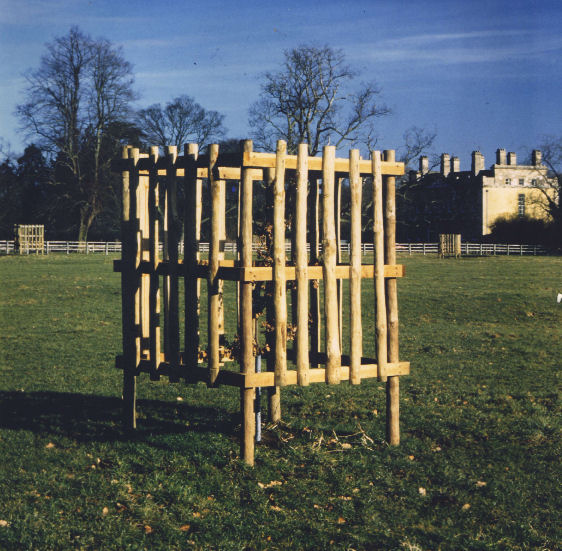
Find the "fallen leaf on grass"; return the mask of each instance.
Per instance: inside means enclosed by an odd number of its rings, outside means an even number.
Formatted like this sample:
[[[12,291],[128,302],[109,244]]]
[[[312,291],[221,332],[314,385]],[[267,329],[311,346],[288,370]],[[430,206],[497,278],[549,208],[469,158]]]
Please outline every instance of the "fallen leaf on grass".
[[[421,487],[419,487],[418,491],[420,496],[425,496],[426,494],[427,493],[425,488]]]
[[[483,487],[487,485],[488,484],[484,481],[477,481],[476,484],[477,487]]]
[[[343,449],[351,449],[352,447],[353,446],[349,443],[342,443],[341,446]]]
[[[470,509],[471,505],[469,503],[465,503],[462,507],[462,510],[466,511],[466,510]]]
[[[408,458],[409,460],[413,461],[415,458],[415,456],[413,455],[409,455]]]
[[[271,510],[276,511],[281,511],[282,509],[278,506],[274,505],[271,505]]]
[[[345,524],[346,522],[346,520],[342,517],[338,517],[337,523],[340,524]]]
[[[10,523],[8,521],[4,520],[0,520],[0,527],[9,527],[10,525]]]
[[[45,447],[46,449],[50,449],[55,448],[55,444],[51,442],[49,442]]]
[[[144,530],[145,534],[149,534],[153,532],[153,529],[148,525],[144,525]]]
[[[190,529],[190,525],[188,524],[183,524],[179,529],[180,531],[185,532],[189,531]]]
[[[271,488],[271,487],[283,485],[281,481],[275,481],[275,480],[265,484],[260,482],[258,482],[258,486],[263,489]]]
[[[199,512],[193,512],[193,517],[195,518],[199,518],[201,517],[201,513]]]
[[[109,511],[108,507],[104,507],[102,510],[102,515],[107,515]]]

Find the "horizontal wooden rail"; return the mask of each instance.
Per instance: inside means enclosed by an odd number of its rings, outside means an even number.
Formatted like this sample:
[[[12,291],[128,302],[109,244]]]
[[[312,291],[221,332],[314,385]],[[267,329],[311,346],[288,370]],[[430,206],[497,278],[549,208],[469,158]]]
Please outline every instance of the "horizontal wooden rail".
[[[233,386],[242,388],[275,387],[274,372],[266,372],[246,374],[222,369],[218,374],[215,385]],[[187,382],[204,382],[208,380],[208,369],[204,367],[179,365],[181,366],[173,366],[168,362],[161,362],[158,367],[157,372],[160,376],[183,379]],[[385,372],[387,376],[395,376],[408,375],[410,371],[410,362],[399,362],[397,363],[387,363]],[[378,366],[372,359],[364,358],[363,360],[370,362],[360,365],[360,375],[361,379],[377,378]],[[321,368],[309,369],[309,383],[321,383],[326,381],[325,369]],[[340,368],[340,380],[347,382],[350,378],[350,369],[348,357],[342,355],[342,364]],[[141,360],[136,368],[140,372],[151,373],[153,368],[150,360]],[[297,385],[297,370],[286,370],[287,385]],[[123,363],[123,356],[116,356],[116,367],[122,369]]]
[[[244,153],[243,160],[244,166],[256,168],[272,168],[276,166],[276,154],[256,152]],[[404,164],[397,162],[381,162],[382,175],[390,175],[399,176],[404,174]],[[350,170],[349,160],[344,158],[336,158],[334,164],[336,173],[348,174]],[[322,172],[322,157],[308,157],[308,170],[311,172]],[[372,165],[370,160],[359,160],[359,170],[361,175],[372,175]],[[286,155],[286,169],[292,170],[296,170],[297,166],[297,155]]]
[[[219,262],[218,278],[229,281],[243,281],[247,282],[260,281],[273,281],[273,268],[269,266],[255,267],[235,267],[235,261],[226,259]],[[384,278],[399,278],[405,276],[405,265],[385,265],[384,270]],[[307,266],[307,279],[314,280],[323,280],[323,266]],[[351,265],[338,265],[335,269],[335,278],[340,279],[350,279]],[[171,273],[172,262],[162,260],[158,265],[156,273],[160,275],[167,275]],[[206,278],[208,274],[208,262],[200,261],[194,273],[197,278]],[[374,265],[361,265],[361,278],[371,278],[374,274]],[[285,266],[285,280],[290,281],[296,280],[296,268],[292,266]],[[147,261],[139,263],[139,273],[144,274],[153,273],[153,266]],[[113,260],[114,272],[121,272],[122,260]],[[182,277],[183,273],[181,269],[184,263],[180,259],[177,263],[177,270],[173,271]]]

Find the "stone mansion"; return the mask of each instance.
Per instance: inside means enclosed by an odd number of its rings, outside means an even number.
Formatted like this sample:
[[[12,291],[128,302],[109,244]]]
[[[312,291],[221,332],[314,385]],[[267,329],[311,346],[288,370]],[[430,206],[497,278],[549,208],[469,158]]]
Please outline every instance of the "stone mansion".
[[[548,189],[552,184],[548,176],[548,167],[542,163],[541,150],[532,151],[531,164],[518,164],[516,153],[498,149],[496,153],[496,162],[487,170],[483,154],[478,151],[472,152],[471,170],[460,171],[460,159],[446,154],[441,154],[439,170],[430,170],[428,157],[422,156],[419,160],[419,171],[410,171],[409,180],[400,206],[404,216],[399,215],[406,223],[403,228],[403,238],[414,238],[434,241],[439,233],[461,233],[464,239],[478,239],[490,233],[494,221],[501,217],[526,216],[543,219],[547,216],[544,206],[542,189]]]

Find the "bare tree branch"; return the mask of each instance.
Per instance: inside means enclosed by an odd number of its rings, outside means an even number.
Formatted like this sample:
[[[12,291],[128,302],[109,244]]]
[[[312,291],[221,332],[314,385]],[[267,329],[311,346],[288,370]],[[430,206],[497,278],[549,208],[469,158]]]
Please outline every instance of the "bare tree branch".
[[[325,142],[338,146],[345,142],[355,145],[372,143],[375,119],[391,112],[388,108],[378,103],[380,91],[373,83],[355,86],[356,73],[346,62],[343,52],[326,46],[319,48],[305,45],[285,52],[285,60],[281,71],[265,73],[260,97],[250,108],[249,121],[256,147],[273,150],[277,139],[287,140],[288,152],[295,153],[299,142],[308,142],[311,155],[316,155]]]

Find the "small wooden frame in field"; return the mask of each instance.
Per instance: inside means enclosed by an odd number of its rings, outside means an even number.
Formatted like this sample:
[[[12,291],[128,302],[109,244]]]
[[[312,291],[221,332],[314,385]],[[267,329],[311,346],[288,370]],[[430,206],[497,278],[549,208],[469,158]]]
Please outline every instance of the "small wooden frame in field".
[[[29,253],[43,254],[45,242],[44,239],[44,225],[16,224],[14,227],[14,252],[21,254],[31,254]]]
[[[209,146],[207,155],[200,155],[197,144],[186,145],[182,157],[170,146],[160,158],[155,147],[147,155],[127,146],[113,168],[121,172],[123,184],[122,259],[114,264],[122,276],[123,352],[116,363],[124,372],[124,421],[129,428],[136,426],[135,381],[140,372],[147,372],[154,381],[163,376],[173,381],[206,382],[210,388],[228,384],[241,388],[242,435],[241,442],[242,458],[251,465],[254,460],[255,410],[256,388],[267,387],[270,391],[270,420],[279,421],[281,387],[289,385],[359,383],[372,377],[387,383],[387,436],[390,443],[399,444],[399,376],[409,374],[409,363],[399,361],[397,278],[404,276],[404,268],[395,262],[395,176],[403,174],[404,164],[395,162],[393,151],[373,151],[370,160],[361,160],[358,150],[351,150],[348,158],[336,158],[334,146],[325,146],[322,157],[309,157],[307,144],[301,144],[296,155],[288,155],[286,143],[279,140],[276,153],[253,152],[252,141],[245,140],[238,154],[221,154],[217,144]],[[225,259],[222,247],[226,236],[226,184],[238,186],[238,204],[236,208],[238,248],[236,259]],[[237,305],[236,347],[225,340],[224,281],[236,281]],[[341,194],[344,180],[349,180],[351,212],[349,262],[342,261],[341,232]],[[362,265],[362,229],[367,215],[374,219],[374,263]],[[201,342],[200,321],[201,279],[207,282],[207,342]],[[209,220],[209,259],[201,259],[198,247],[203,219]],[[262,182],[268,201],[264,212],[254,212],[255,183]],[[375,312],[376,335],[365,335],[360,318],[366,309]],[[272,229],[265,239],[267,251],[257,256],[254,252],[256,227]],[[375,288],[375,304],[361,304],[362,280],[371,279]],[[350,302],[349,343],[343,342],[343,301]],[[373,213],[361,213],[362,193],[367,187],[372,195]],[[367,337],[375,343],[376,358],[363,357],[364,341]],[[256,373],[256,356],[263,354],[268,370]],[[182,231],[184,236],[184,259],[179,258],[178,248]],[[183,189],[184,206],[180,213],[177,189]],[[349,300],[343,296],[343,280],[349,280]],[[180,305],[179,281],[184,280],[184,302]],[[294,248],[292,256],[286,253],[289,237]],[[159,238],[163,238],[163,251],[160,259]],[[262,314],[266,321],[262,324],[255,322]],[[343,344],[349,347],[350,354],[343,354]],[[294,347],[286,346],[294,334]],[[288,319],[289,305],[292,313],[292,324]]]
[[[461,234],[439,234],[438,251],[439,257],[442,258],[454,256],[455,258],[459,258],[461,255]]]

